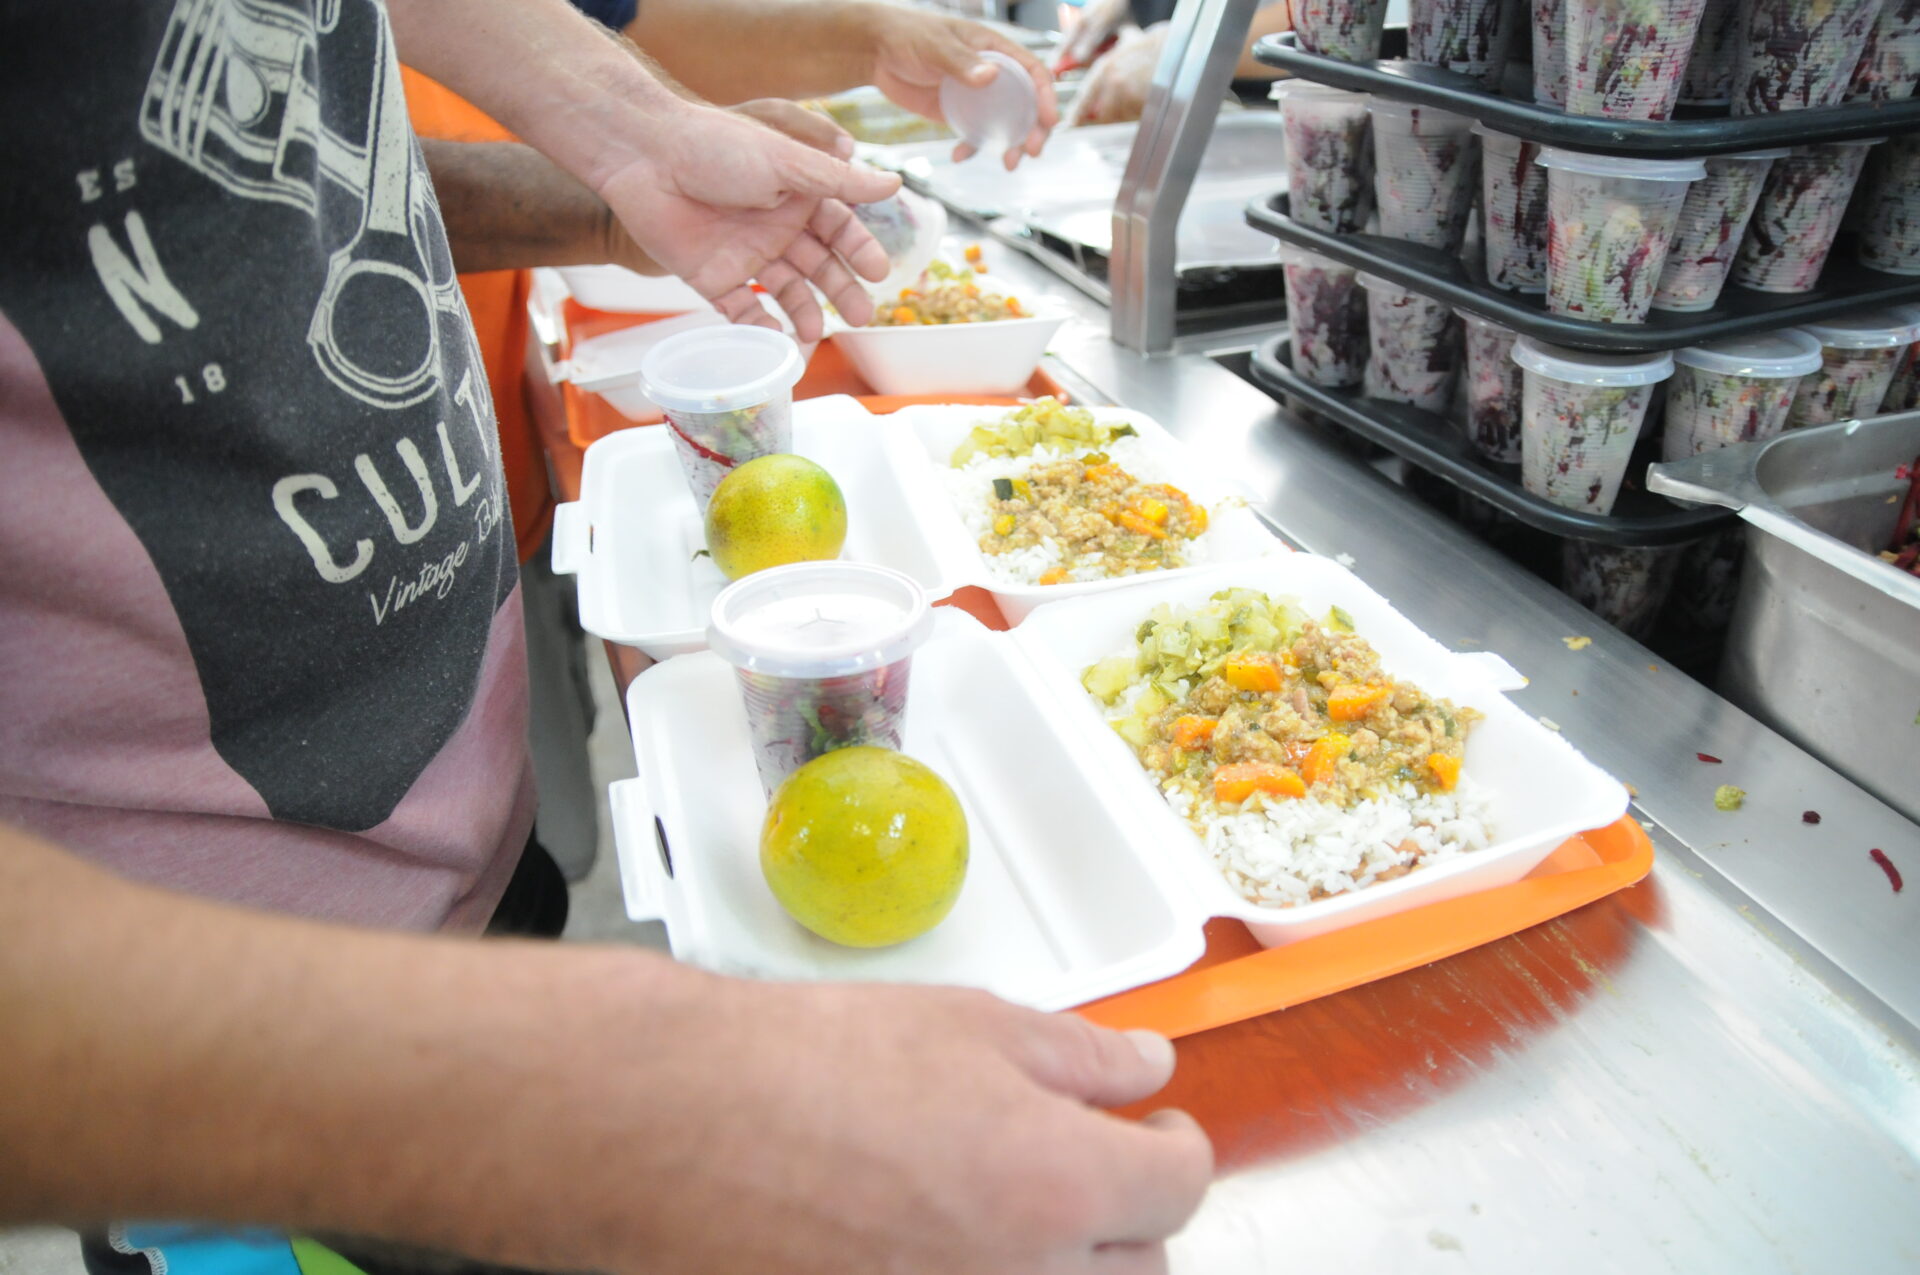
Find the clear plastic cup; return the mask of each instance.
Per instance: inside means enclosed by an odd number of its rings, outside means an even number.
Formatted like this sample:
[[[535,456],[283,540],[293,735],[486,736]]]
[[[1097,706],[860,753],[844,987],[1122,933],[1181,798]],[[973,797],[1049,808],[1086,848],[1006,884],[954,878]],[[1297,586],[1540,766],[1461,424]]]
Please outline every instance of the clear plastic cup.
[[[1741,286],[1772,293],[1799,293],[1812,290],[1818,282],[1870,149],[1883,138],[1795,148],[1791,154],[1774,162],[1728,278]]]
[[[1690,105],[1726,105],[1732,98],[1740,43],[1744,33],[1739,0],[1707,0],[1682,83],[1679,102]]]
[[[1480,455],[1491,462],[1516,465],[1522,461],[1523,371],[1511,357],[1517,334],[1508,328],[1468,312],[1459,311],[1464,330],[1468,438]]]
[[[1337,389],[1361,385],[1368,356],[1367,303],[1355,270],[1332,260],[1283,244],[1280,252],[1285,276],[1293,371],[1307,382]]]
[[[1634,639],[1644,639],[1652,632],[1673,589],[1684,546],[1622,547],[1579,541],[1566,541],[1562,553],[1563,591],[1608,623]]]
[[[751,326],[702,327],[666,338],[652,347],[640,364],[642,389],[663,411],[684,474],[702,517],[717,486],[731,469],[753,458],[791,450],[791,393],[806,367],[800,347],[782,332]]]
[[[1747,16],[1743,35],[1738,43],[1732,107],[1734,114],[1757,114],[1835,105],[1843,99],[1880,11],[1882,0],[1741,0]]]
[[[912,286],[936,257],[948,224],[944,205],[903,188],[884,201],[850,206],[854,216],[871,232],[891,262],[888,276],[877,285],[866,285],[876,297],[895,297],[901,289]]]
[[[993,49],[978,52],[979,59],[994,65],[998,73],[983,85],[971,85],[951,76],[942,79],[939,89],[940,106],[947,123],[961,139],[974,146],[978,153],[999,159],[1007,151],[1023,145],[1037,122],[1038,96],[1029,72],[1015,58]]]
[[[1920,4],[1912,0],[1884,0],[1880,15],[1855,69],[1845,100],[1892,101],[1909,99],[1920,84]]]
[[[1544,148],[1536,162],[1549,170],[1548,220],[1549,224],[1548,307],[1554,313],[1607,323],[1642,323],[1646,318],[1690,184],[1706,175],[1701,161],[1639,160]]]
[[[1898,360],[1896,371],[1882,400],[1879,412],[1887,413],[1911,410],[1920,406],[1920,340],[1916,340],[1907,347]],[[1920,338],[1920,304],[1893,307],[1894,311],[1913,322],[1916,336]]]
[[[1522,337],[1515,341],[1512,357],[1524,372],[1522,432],[1522,481],[1526,489],[1561,506],[1602,514],[1611,512],[1656,385],[1670,377],[1675,364],[1668,354],[1609,355],[1564,349]]]
[[[1790,329],[1754,337],[1743,337],[1674,351],[1675,373],[1667,383],[1662,459],[1673,462],[1735,443],[1768,439],[1783,431],[1801,379],[1822,366],[1821,343],[1807,332]]]
[[[1368,101],[1374,143],[1375,193],[1381,235],[1453,252],[1462,245],[1473,196],[1474,143],[1470,118],[1407,103],[1375,97]]]
[[[1474,130],[1481,140],[1481,215],[1486,278],[1493,286],[1528,293],[1545,292],[1547,260],[1547,172],[1537,164],[1539,145],[1479,126]]]
[[[1306,51],[1350,62],[1372,61],[1379,57],[1387,0],[1292,0],[1292,21],[1300,47]]]
[[[1716,305],[1774,161],[1790,154],[1785,148],[1705,159],[1706,177],[1689,187],[1652,302],[1653,309],[1682,312],[1706,311]]]
[[[1476,79],[1488,87],[1497,87],[1506,63],[1511,36],[1503,0],[1410,0],[1408,24],[1408,56],[1410,61],[1439,66]]]
[[[714,599],[707,637],[710,648],[734,666],[748,719],[756,767],[769,794],[793,770],[824,753],[861,744],[898,749],[904,724],[912,653],[931,634],[934,620],[926,594],[910,577],[884,567],[847,563],[804,563],[766,569],[732,584]]]
[[[1344,233],[1362,231],[1371,212],[1373,193],[1369,159],[1371,143],[1367,94],[1350,93],[1299,79],[1276,83],[1271,95],[1280,105],[1287,155],[1289,208],[1292,219],[1315,229]]]
[[[1565,0],[1566,52],[1568,79],[1566,109],[1570,114],[1634,120],[1665,120],[1673,113],[1706,0]]]
[[[1567,98],[1568,74],[1566,54],[1564,0],[1532,0],[1532,57],[1534,96],[1535,102],[1564,107]]]
[[[1822,323],[1800,325],[1822,345],[1822,367],[1801,380],[1789,415],[1787,428],[1792,429],[1874,415],[1883,403],[1903,356],[1920,332],[1911,315],[1901,309],[1878,309],[1858,312]]]
[[[1366,292],[1370,354],[1363,380],[1366,395],[1374,398],[1410,404],[1437,413],[1447,410],[1459,357],[1459,327],[1449,306],[1385,279],[1362,273],[1358,281]]]
[[[1920,274],[1920,134],[1895,136],[1871,152],[1865,172],[1863,197],[1860,202],[1858,257],[1861,263],[1875,269],[1906,275]]]

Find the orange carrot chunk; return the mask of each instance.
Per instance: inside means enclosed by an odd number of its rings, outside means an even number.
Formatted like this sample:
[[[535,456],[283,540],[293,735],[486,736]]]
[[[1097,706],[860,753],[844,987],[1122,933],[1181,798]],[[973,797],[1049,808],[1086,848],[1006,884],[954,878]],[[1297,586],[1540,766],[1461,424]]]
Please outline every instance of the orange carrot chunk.
[[[1212,780],[1215,800],[1224,803],[1237,803],[1245,800],[1256,792],[1291,798],[1306,796],[1306,787],[1299,775],[1287,769],[1268,763],[1253,762],[1227,765],[1214,769]]]
[[[1356,721],[1364,718],[1389,696],[1389,688],[1382,686],[1346,684],[1335,688],[1329,694],[1328,711],[1331,718],[1338,721]]]
[[[1435,753],[1428,756],[1426,764],[1433,774],[1441,791],[1450,791],[1456,786],[1462,766],[1461,758],[1447,754]]]
[[[1173,724],[1173,744],[1178,749],[1196,749],[1208,743],[1217,725],[1217,719],[1182,714]]]
[[[1045,586],[1067,583],[1070,579],[1070,573],[1066,567],[1053,567],[1042,573],[1038,579],[1039,584]]]
[[[1237,690],[1261,692],[1277,691],[1281,689],[1282,679],[1280,672],[1272,663],[1253,654],[1244,652],[1227,658],[1222,668],[1222,674],[1226,681]]]
[[[1333,734],[1314,742],[1301,766],[1301,775],[1308,785],[1318,785],[1332,778],[1337,764],[1347,756],[1351,748],[1351,739],[1345,735]]]

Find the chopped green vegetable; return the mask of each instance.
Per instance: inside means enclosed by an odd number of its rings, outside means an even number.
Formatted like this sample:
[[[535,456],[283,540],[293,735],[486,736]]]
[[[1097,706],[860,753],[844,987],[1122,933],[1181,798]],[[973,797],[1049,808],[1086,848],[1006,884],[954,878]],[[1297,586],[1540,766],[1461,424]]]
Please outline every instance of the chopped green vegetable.
[[[1010,411],[996,421],[975,425],[968,437],[952,454],[950,465],[960,467],[979,455],[1006,458],[1028,455],[1038,446],[1069,454],[1102,447],[1115,439],[1138,434],[1131,424],[1105,425],[1097,423],[1089,409],[1065,406],[1052,397],[1042,397]]]
[[[1103,702],[1110,703],[1121,694],[1132,681],[1137,670],[1137,659],[1131,655],[1120,655],[1101,660],[1087,668],[1082,676],[1083,688]]]
[[[1714,803],[1717,810],[1728,812],[1739,810],[1744,803],[1745,791],[1736,786],[1728,784],[1717,787],[1714,794]]]
[[[1326,622],[1326,626],[1329,630],[1350,633],[1355,631],[1355,626],[1351,615],[1339,606],[1335,605],[1330,608]]]
[[[1006,501],[1014,498],[1014,488],[1012,480],[1006,477],[997,477],[992,480],[992,489],[996,500]]]
[[[1152,684],[1133,704],[1130,716],[1115,723],[1115,729],[1131,742],[1144,737],[1148,723],[1171,704],[1182,701],[1196,684],[1219,671],[1229,656],[1240,651],[1273,652],[1293,646],[1310,618],[1294,601],[1247,589],[1220,590],[1206,603],[1176,618],[1173,607],[1157,604],[1136,631],[1137,655],[1106,658],[1087,668],[1082,676],[1083,686],[1103,702],[1112,703],[1136,677],[1144,673]]]

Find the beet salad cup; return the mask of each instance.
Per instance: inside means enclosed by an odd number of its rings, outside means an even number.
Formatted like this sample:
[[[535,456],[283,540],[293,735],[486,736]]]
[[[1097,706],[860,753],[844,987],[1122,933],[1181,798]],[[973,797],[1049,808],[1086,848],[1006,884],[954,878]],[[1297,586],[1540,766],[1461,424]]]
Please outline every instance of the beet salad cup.
[[[1675,364],[1668,354],[1609,355],[1570,350],[1522,337],[1515,342],[1512,358],[1524,370],[1522,480],[1527,490],[1564,507],[1605,515],[1611,512],[1655,387],[1671,375]]]
[[[1758,336],[1737,338],[1674,351],[1675,373],[1667,385],[1662,455],[1670,463],[1731,444],[1770,439],[1784,430],[1800,380],[1823,366],[1820,342],[1805,331],[1788,329]]]
[[[1789,417],[1788,428],[1798,428],[1875,415],[1879,411],[1901,363],[1917,334],[1912,314],[1903,308],[1860,311],[1819,323],[1802,324],[1802,329],[1821,342],[1822,367],[1801,380]]]
[[[1869,152],[1882,138],[1799,147],[1773,164],[1730,273],[1731,281],[1741,286],[1774,293],[1801,293],[1815,288]]]
[[[702,517],[719,483],[735,466],[760,456],[791,451],[791,391],[806,368],[800,348],[783,333],[764,328],[737,325],[694,329],[665,338],[652,347],[641,362],[643,390],[662,410],[681,466]]]
[[[1367,302],[1355,269],[1283,243],[1279,251],[1284,270],[1293,371],[1308,383],[1333,388],[1351,388],[1361,384],[1368,355]]]
[[[1706,0],[1565,0],[1567,87],[1566,109],[1570,114],[1634,120],[1663,120],[1669,118],[1679,97]]]
[[[1711,309],[1716,305],[1774,162],[1790,153],[1783,148],[1704,159],[1705,177],[1689,186],[1652,303],[1654,309],[1691,313]]]
[[[1556,314],[1608,323],[1642,323],[1646,320],[1690,184],[1707,174],[1700,160],[1649,160],[1622,158],[1545,148],[1537,162],[1549,170],[1548,203],[1549,232],[1548,309]]]
[[[1289,215],[1300,224],[1324,231],[1347,233],[1363,230],[1372,207],[1373,192],[1370,168],[1371,138],[1367,96],[1300,80],[1276,83],[1271,95],[1280,105],[1287,155]]]

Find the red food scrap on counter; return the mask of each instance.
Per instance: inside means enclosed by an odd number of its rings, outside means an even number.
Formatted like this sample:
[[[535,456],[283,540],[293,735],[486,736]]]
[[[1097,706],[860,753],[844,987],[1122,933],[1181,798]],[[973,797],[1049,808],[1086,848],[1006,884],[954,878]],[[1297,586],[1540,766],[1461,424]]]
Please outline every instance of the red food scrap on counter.
[[[1722,764],[1722,759],[1716,756],[1703,752],[1697,752],[1696,756],[1699,761],[1710,764]]]
[[[1891,884],[1894,893],[1900,893],[1903,888],[1903,880],[1900,872],[1883,851],[1877,847],[1870,851],[1870,857],[1883,871]]]
[[[1817,825],[1821,823],[1821,815],[1816,811],[1808,810],[1802,813],[1802,820],[1804,824],[1813,825]]]

